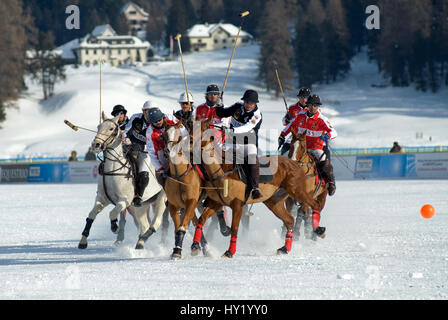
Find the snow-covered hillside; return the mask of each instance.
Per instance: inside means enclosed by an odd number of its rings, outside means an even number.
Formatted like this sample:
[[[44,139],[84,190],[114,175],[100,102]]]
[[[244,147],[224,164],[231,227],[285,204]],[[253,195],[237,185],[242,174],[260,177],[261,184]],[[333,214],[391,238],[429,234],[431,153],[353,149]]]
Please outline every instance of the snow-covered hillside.
[[[374,63],[369,63],[365,53],[361,53],[352,60],[352,71],[345,80],[333,84],[316,86],[313,91],[324,99],[323,111],[329,118],[339,135],[334,144],[335,148],[390,147],[395,140],[406,146],[435,145],[448,145],[448,89],[443,89],[437,94],[417,92],[412,88],[380,88],[370,86],[384,83]],[[8,109],[7,120],[0,131],[0,158],[12,158],[20,156],[68,156],[71,150],[76,150],[80,156],[86,153],[94,134],[84,131],[74,132],[62,120],[67,119],[77,125],[95,130],[98,123],[100,98],[99,91],[99,66],[91,67],[67,68],[67,81],[56,86],[55,95],[46,101],[42,101],[42,92],[37,84],[27,81],[29,89],[18,102],[19,109]],[[138,112],[145,101],[152,98],[166,113],[179,109],[177,98],[185,88],[180,60],[167,62],[154,62],[142,67],[129,67],[117,68],[105,65],[102,69],[102,108],[109,115],[115,103],[124,105],[130,114]],[[238,47],[234,56],[224,97],[225,105],[239,100],[246,89],[253,88],[260,92],[260,107],[264,116],[261,134],[270,144],[260,143],[262,150],[275,150],[279,133],[282,128],[281,121],[285,109],[281,98],[276,99],[272,94],[267,92],[257,78],[259,46]],[[186,54],[184,58],[188,84],[197,105],[204,101],[204,92],[207,85],[214,82],[222,86],[232,49]],[[287,94],[287,101],[292,105],[296,100],[296,91]],[[416,132],[423,132],[423,139],[416,139]]]

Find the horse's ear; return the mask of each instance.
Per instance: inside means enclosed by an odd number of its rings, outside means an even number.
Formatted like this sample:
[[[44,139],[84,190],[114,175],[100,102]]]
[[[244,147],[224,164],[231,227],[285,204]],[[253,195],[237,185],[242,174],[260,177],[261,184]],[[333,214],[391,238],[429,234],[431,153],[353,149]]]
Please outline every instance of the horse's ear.
[[[306,138],[307,130],[303,130],[305,131],[301,134],[300,135],[301,138]]]
[[[102,111],[102,121],[104,121],[108,119],[104,111]]]

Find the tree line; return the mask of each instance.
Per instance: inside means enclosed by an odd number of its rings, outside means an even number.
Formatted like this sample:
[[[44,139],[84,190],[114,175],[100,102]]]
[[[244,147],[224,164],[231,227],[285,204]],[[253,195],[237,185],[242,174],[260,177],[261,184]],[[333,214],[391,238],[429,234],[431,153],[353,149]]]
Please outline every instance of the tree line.
[[[418,90],[436,92],[448,83],[448,1],[442,0],[133,0],[150,14],[147,26],[147,39],[154,45],[158,44],[168,46],[170,37],[180,33],[185,35],[187,29],[197,23],[216,23],[221,21],[239,26],[240,20],[238,13],[249,10],[251,14],[244,19],[243,29],[253,35],[260,42],[259,71],[257,76],[267,89],[279,94],[275,72],[276,68],[285,90],[301,86],[311,87],[316,84],[333,82],[343,78],[350,70],[350,60],[363,48],[367,48],[369,58],[376,62],[381,73],[394,86],[414,86]],[[26,50],[32,48],[38,53],[83,36],[91,31],[97,25],[108,23],[121,35],[128,31],[127,23],[120,11],[127,0],[9,0],[0,2],[0,37],[3,42],[0,51],[0,123],[5,117],[5,108],[13,103],[25,88],[24,75],[29,73],[45,82],[41,73],[35,71],[49,64],[42,55],[33,64],[27,65],[24,61]],[[74,4],[80,8],[80,29],[66,30],[65,25],[66,15],[65,8]],[[380,30],[368,30],[364,24],[368,16],[364,11],[368,5],[377,5],[380,11]],[[187,37],[182,36],[182,49],[188,52],[189,44]]]

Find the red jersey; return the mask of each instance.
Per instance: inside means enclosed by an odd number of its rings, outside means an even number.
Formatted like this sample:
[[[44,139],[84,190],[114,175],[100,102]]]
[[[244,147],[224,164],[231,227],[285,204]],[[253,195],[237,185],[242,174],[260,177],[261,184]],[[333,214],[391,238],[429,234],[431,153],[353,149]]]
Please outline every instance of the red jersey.
[[[306,112],[308,109],[304,106],[301,105],[300,102],[297,102],[297,103],[288,107],[288,112],[291,117],[291,120],[288,121],[286,118],[286,114],[283,118],[283,125],[285,126],[289,124],[293,119],[297,117],[298,114],[302,112]]]
[[[150,157],[151,161],[154,166],[156,171],[162,169],[166,169],[163,164],[164,162],[166,167],[166,160],[162,158],[164,156],[163,152],[165,145],[162,135],[164,130],[155,127],[150,123],[146,131],[146,149]],[[178,122],[177,118],[170,114],[165,114],[164,120],[169,124],[174,124]]]
[[[337,133],[330,124],[327,118],[318,111],[312,117],[308,117],[307,112],[299,113],[298,115],[290,124],[286,126],[281,135],[285,137],[293,130],[299,133],[303,133],[306,129],[307,132],[306,137],[307,149],[323,149],[324,141],[319,138],[326,133],[328,134],[330,139],[333,139],[337,137]]]

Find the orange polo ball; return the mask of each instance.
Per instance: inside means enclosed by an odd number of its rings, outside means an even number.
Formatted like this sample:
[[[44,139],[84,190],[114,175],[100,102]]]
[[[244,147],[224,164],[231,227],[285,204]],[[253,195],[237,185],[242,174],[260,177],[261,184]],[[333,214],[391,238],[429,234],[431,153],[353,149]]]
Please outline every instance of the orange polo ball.
[[[422,207],[420,211],[420,212],[423,218],[424,218],[428,219],[433,217],[435,213],[435,210],[433,206],[429,204],[427,204],[423,206]]]

